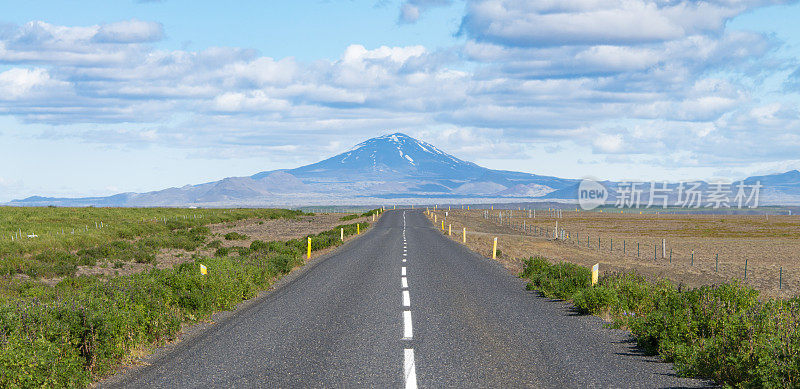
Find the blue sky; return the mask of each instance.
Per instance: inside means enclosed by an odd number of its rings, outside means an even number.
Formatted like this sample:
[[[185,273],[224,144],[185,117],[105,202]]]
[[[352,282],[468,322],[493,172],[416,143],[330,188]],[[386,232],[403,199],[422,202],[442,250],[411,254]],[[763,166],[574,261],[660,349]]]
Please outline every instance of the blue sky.
[[[796,2],[745,0],[687,1],[603,0],[561,1],[469,0],[215,2],[163,0],[150,2],[64,1],[2,2],[0,27],[0,202],[31,195],[82,196],[153,190],[317,162],[370,137],[400,130],[456,155],[488,167],[575,178],[589,176],[622,180],[730,179],[800,168],[800,26],[800,6]]]

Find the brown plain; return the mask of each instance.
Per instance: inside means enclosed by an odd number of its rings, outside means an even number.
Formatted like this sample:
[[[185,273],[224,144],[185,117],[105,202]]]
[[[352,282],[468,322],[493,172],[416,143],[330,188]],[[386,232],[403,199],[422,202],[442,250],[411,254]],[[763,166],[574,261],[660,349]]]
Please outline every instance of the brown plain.
[[[503,210],[503,225],[484,218],[484,210],[459,210],[448,211],[437,210],[437,227],[441,227],[441,219],[445,216],[445,235],[448,224],[452,224],[453,240],[461,241],[462,227],[467,227],[467,246],[481,254],[491,258],[492,239],[498,237],[498,249],[503,253],[499,259],[513,273],[521,271],[524,258],[542,256],[554,262],[567,261],[588,267],[599,262],[601,272],[635,272],[652,279],[665,278],[690,286],[708,285],[736,279],[761,291],[762,295],[773,297],[792,297],[800,291],[800,216],[665,214],[614,211],[610,212],[562,211],[562,217],[558,219],[549,215],[547,211],[537,210],[535,218],[529,218],[526,210]],[[547,236],[522,232],[523,223],[548,232]],[[565,229],[568,233],[564,240],[553,239],[557,220],[559,229]],[[666,239],[666,252],[662,252],[662,239]],[[491,210],[490,214],[497,216],[500,210]],[[747,260],[747,273],[745,281],[745,260]]]

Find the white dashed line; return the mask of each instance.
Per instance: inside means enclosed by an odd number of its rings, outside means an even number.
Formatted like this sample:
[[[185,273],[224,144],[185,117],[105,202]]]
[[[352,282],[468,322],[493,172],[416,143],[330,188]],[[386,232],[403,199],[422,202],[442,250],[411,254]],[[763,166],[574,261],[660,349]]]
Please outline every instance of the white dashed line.
[[[406,277],[401,277],[401,282],[402,288],[408,288],[408,282]]]
[[[410,295],[408,290],[404,290],[402,294],[403,298],[403,306],[409,307],[410,305]]]
[[[403,339],[408,340],[412,339],[413,337],[412,320],[410,311],[404,311],[403,314],[404,328],[403,335]]]
[[[402,267],[401,270],[401,274],[402,276],[406,276],[406,267]]]
[[[415,368],[414,355],[413,349],[404,349],[404,366],[405,388],[408,389],[416,389],[417,387]]]

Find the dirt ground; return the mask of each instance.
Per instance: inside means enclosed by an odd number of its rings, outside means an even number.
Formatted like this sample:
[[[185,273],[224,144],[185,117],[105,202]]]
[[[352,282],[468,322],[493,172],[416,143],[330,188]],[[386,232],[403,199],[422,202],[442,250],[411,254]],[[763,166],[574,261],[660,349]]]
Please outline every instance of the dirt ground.
[[[362,222],[372,222],[372,217],[366,217],[345,221],[339,219],[347,214],[334,213],[330,214],[317,214],[313,216],[304,216],[293,219],[247,219],[229,223],[212,224],[208,226],[212,232],[210,240],[220,240],[223,247],[249,247],[254,240],[269,241],[296,239],[329,230],[338,225]],[[94,266],[79,266],[76,275],[88,275],[109,277],[134,274],[156,268],[161,269],[170,268],[183,263],[192,261],[192,255],[211,256],[214,251],[202,247],[196,251],[192,252],[178,249],[162,249],[156,256],[155,266],[151,264],[128,262],[121,263],[117,265],[107,262],[103,263],[99,262]],[[241,240],[225,240],[224,235],[231,232],[247,235],[247,239]],[[55,285],[63,278],[41,279],[45,284]],[[314,256],[323,255],[334,248],[330,248],[313,252]],[[353,238],[346,236],[345,241]]]
[[[316,214],[312,216],[305,216],[294,219],[249,219],[231,223],[216,224],[209,226],[215,239],[221,240],[223,247],[248,246],[256,239],[265,242],[301,238],[307,235],[314,234],[329,230],[338,225],[372,221],[372,217],[367,217],[344,221],[339,220],[346,214],[333,213],[331,214]],[[231,232],[247,235],[247,239],[241,240],[225,240],[224,235]]]
[[[587,267],[599,262],[601,271],[608,272],[634,271],[652,278],[666,278],[692,286],[706,285],[736,279],[759,290],[766,296],[789,297],[800,293],[800,216],[712,215],[685,215],[563,211],[560,218],[555,218],[546,211],[538,210],[535,218],[529,217],[529,212],[503,210],[503,225],[499,224],[499,211],[490,211],[491,218],[485,219],[484,210],[451,210],[446,217],[443,210],[436,211],[437,226],[441,227],[442,217],[446,220],[445,228],[452,224],[453,239],[462,241],[462,227],[467,227],[467,246],[490,258],[493,238],[498,236],[498,248],[502,254],[499,259],[514,273],[521,271],[523,258],[539,255],[554,261],[570,261]],[[565,229],[564,239],[553,239],[557,221],[559,230]],[[745,280],[745,260],[747,260],[747,274]]]

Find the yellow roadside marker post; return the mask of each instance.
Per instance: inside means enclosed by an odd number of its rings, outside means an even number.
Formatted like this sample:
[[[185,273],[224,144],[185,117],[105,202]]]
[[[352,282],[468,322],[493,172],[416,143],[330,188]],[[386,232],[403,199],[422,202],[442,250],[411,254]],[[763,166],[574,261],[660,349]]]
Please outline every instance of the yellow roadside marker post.
[[[597,284],[598,280],[599,266],[599,262],[592,267],[592,273],[591,278],[592,276],[591,284],[593,285]]]
[[[492,254],[492,259],[496,259],[497,243],[497,237],[494,237],[493,247]]]
[[[311,237],[308,237],[307,242],[308,242],[307,249],[307,259],[310,259],[311,257]]]
[[[466,229],[465,226],[462,230],[462,243],[466,244]]]
[[[450,224],[448,224],[448,236],[451,236],[452,234],[452,225]]]
[[[441,228],[443,232],[444,230],[444,220],[442,220],[441,224]]]
[[[434,222],[437,222],[437,216],[438,215],[434,214]]]
[[[340,228],[340,237],[341,241],[345,240],[342,238],[344,238],[343,233],[343,228]]]
[[[360,223],[357,223],[357,234],[360,234]]]
[[[372,216],[372,220],[374,223],[375,219],[375,215],[373,212]]]
[[[207,275],[207,267],[205,265],[201,264],[200,265],[200,273],[203,275]]]

